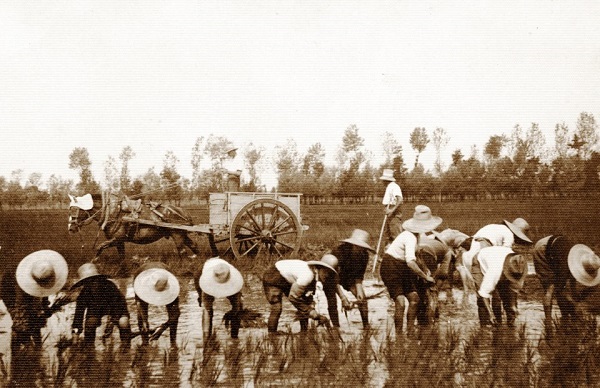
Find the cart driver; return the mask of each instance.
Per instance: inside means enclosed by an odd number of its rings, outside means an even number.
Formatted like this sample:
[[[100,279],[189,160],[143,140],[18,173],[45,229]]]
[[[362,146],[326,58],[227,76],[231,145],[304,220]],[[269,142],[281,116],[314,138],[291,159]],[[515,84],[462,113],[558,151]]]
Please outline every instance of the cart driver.
[[[240,184],[240,178],[242,171],[243,167],[243,163],[240,159],[236,158],[238,148],[233,147],[226,150],[226,157],[223,161],[223,172],[225,176],[226,184],[226,191],[231,192],[239,192]]]

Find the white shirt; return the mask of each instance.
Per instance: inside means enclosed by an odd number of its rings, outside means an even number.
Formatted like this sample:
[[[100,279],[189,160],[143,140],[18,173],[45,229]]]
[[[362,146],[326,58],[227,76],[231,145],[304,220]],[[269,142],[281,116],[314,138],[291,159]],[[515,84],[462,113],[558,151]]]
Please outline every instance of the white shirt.
[[[396,206],[396,197],[400,197],[400,200],[402,200],[402,192],[400,186],[395,182],[391,182],[387,185],[385,193],[383,197],[382,204],[386,206]]]
[[[287,260],[281,260],[276,262],[275,265],[282,276],[291,284],[295,283],[302,287],[306,287],[312,283],[315,278],[315,275],[313,271],[309,266],[306,261],[295,259],[291,259]]]
[[[416,256],[417,238],[414,234],[408,231],[403,231],[393,241],[385,252],[387,254],[399,260],[402,260],[407,262],[411,261],[416,260]]]
[[[479,241],[475,241],[476,238],[486,238],[491,242],[493,246],[501,246],[509,248],[512,248],[514,241],[514,234],[505,224],[490,224],[481,228],[473,237],[473,241],[469,250],[469,251],[463,253],[462,260],[465,267],[470,271],[472,264],[473,257],[480,251],[481,245]]]
[[[239,158],[237,156],[234,158],[229,158],[229,157],[223,160],[223,168],[227,170],[228,171],[240,171],[240,173],[243,169],[243,161]]]
[[[514,252],[511,248],[501,246],[485,247],[479,251],[477,258],[483,275],[483,279],[478,291],[478,293],[481,297],[490,298],[492,293],[495,289],[503,273],[504,263],[507,255]]]

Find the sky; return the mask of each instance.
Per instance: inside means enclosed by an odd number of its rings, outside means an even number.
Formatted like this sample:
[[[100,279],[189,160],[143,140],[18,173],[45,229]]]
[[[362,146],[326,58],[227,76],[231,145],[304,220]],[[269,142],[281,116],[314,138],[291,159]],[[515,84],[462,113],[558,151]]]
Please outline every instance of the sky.
[[[552,146],[554,125],[564,122],[573,130],[580,112],[588,112],[600,120],[600,2],[596,1],[231,1],[192,1],[6,1],[0,2],[0,130],[1,134],[0,175],[10,179],[11,172],[21,168],[23,178],[34,172],[41,173],[43,182],[52,174],[78,182],[77,172],[68,168],[68,156],[75,147],[88,148],[95,180],[103,181],[105,161],[129,145],[136,154],[129,164],[133,178],[153,167],[160,172],[166,151],[173,151],[179,159],[178,172],[191,179],[191,151],[198,136],[224,136],[241,148],[250,143],[264,147],[268,161],[274,159],[275,149],[293,138],[301,154],[318,141],[325,147],[327,164],[333,164],[347,126],[356,125],[375,166],[383,163],[382,134],[390,131],[401,144],[406,165],[411,168],[415,157],[408,138],[414,127],[425,127],[430,135],[437,126],[445,129],[450,139],[442,155],[447,166],[455,148],[468,155],[473,144],[481,150],[491,135],[509,134],[517,123],[526,129],[535,121]],[[420,158],[426,168],[433,167],[434,153],[431,143]],[[262,183],[272,186],[277,178],[270,168],[261,175]]]

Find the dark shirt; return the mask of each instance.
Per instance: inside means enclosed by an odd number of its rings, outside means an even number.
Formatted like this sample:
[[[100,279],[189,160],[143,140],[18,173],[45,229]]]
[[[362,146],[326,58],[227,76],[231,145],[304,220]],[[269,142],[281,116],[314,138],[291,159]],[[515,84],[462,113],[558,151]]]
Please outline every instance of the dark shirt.
[[[366,249],[353,250],[353,245],[349,243],[342,243],[332,250],[331,254],[337,258],[339,267],[338,268],[339,284],[344,288],[348,290],[352,286],[358,281],[362,281],[370,258]]]
[[[47,297],[41,298],[32,296],[23,291],[19,286],[16,279],[16,266],[10,268],[5,271],[0,282],[0,296],[5,304],[13,322],[13,330],[18,331],[27,332],[31,330],[38,330],[45,326],[46,322],[46,318],[50,316],[49,302]]]
[[[76,300],[76,306],[74,319],[72,327],[83,331],[83,320],[85,314],[88,317],[101,317],[107,315],[114,317],[118,317],[128,315],[127,303],[125,297],[115,283],[114,283],[104,275],[99,275],[88,278],[81,281],[81,291]]]

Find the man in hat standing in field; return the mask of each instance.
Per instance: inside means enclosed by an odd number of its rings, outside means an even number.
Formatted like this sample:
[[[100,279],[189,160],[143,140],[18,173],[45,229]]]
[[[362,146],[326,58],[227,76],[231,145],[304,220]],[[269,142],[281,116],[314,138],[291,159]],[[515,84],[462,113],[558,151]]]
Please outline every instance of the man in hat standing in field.
[[[386,185],[386,189],[382,201],[384,208],[386,227],[386,234],[389,244],[402,232],[402,215],[401,206],[403,202],[403,198],[401,188],[396,182],[392,169],[384,169],[382,175],[379,179]]]
[[[285,294],[297,311],[297,316],[300,321],[301,331],[306,331],[308,327],[308,318],[315,320],[320,324],[330,325],[329,319],[316,311],[313,298],[316,291],[316,282],[320,279],[326,279],[332,281],[331,277],[327,276],[326,272],[330,271],[337,276],[337,259],[331,255],[326,255],[319,261],[306,261],[295,259],[282,260],[278,261],[268,268],[263,275],[263,286],[266,298],[270,306],[270,314],[268,320],[268,332],[273,333],[277,332],[278,323],[282,312],[282,298]]]
[[[439,217],[433,216],[430,208],[423,205],[417,205],[412,218],[404,222],[402,226],[404,231],[399,234],[385,252],[383,257],[380,271],[382,280],[395,304],[394,321],[397,335],[402,335],[405,305],[404,297],[408,300],[407,319],[407,328],[408,334],[413,334],[415,327],[415,320],[419,317],[419,323],[426,324],[425,312],[420,304],[421,300],[426,300],[426,288],[417,280],[422,279],[430,286],[435,282],[428,268],[421,268],[417,262],[416,252],[420,239],[424,239],[423,235],[433,230],[444,221]]]
[[[11,346],[14,353],[23,347],[32,343],[36,348],[42,345],[41,329],[46,325],[46,321],[57,309],[58,305],[49,307],[48,296],[55,294],[65,286],[68,275],[68,266],[62,255],[52,250],[40,250],[30,254],[20,261],[16,268],[7,269],[4,273],[0,286],[2,298],[13,321]]]
[[[230,147],[226,152],[226,157],[223,161],[223,171],[226,177],[226,182],[227,184],[226,191],[231,192],[238,192],[240,188],[240,179],[243,168],[243,164],[242,161],[236,158],[238,148],[234,147]]]
[[[172,348],[176,348],[177,344],[177,330],[180,313],[179,302],[180,283],[172,273],[168,271],[168,267],[163,262],[149,262],[139,267],[134,276],[134,281],[133,286],[136,300],[138,315],[138,324],[143,343],[147,344],[149,340],[157,340],[167,328],[170,330],[170,343]],[[148,312],[148,304],[159,306],[166,306],[168,317],[167,321],[152,331],[149,329]]]
[[[362,285],[365,271],[369,261],[369,252],[374,252],[374,249],[368,244],[369,235],[366,231],[359,229],[355,229],[349,238],[343,240],[329,255],[334,256],[325,260],[329,262],[333,262],[338,261],[338,276],[339,282],[335,280],[336,274],[331,271],[324,271],[325,278],[320,278],[323,285],[323,290],[326,296],[329,316],[334,327],[339,327],[339,316],[337,308],[337,300],[336,295],[339,296],[344,310],[353,309],[353,304],[349,302],[343,291],[345,289],[350,291],[357,298],[357,304],[361,317],[363,328],[369,328],[368,309],[368,305],[364,290]]]
[[[522,218],[517,218],[511,222],[504,220],[502,224],[490,224],[483,227],[476,232],[471,239],[467,239],[462,245],[463,249],[458,256],[457,269],[461,275],[461,278],[466,292],[473,279],[470,277],[473,257],[484,247],[499,246],[515,249],[519,246],[526,246],[533,243],[527,235],[530,227],[526,220]]]
[[[211,337],[213,333],[213,303],[216,298],[227,298],[230,302],[232,307],[231,312],[230,334],[232,338],[237,339],[240,327],[242,306],[241,292],[244,282],[242,274],[232,265],[226,261],[218,257],[214,257],[207,260],[204,264],[201,271],[196,274],[194,281],[195,286],[198,293],[198,301],[202,311],[202,322],[203,340],[205,344]]]
[[[82,288],[76,300],[76,306],[72,329],[74,335],[84,334],[84,345],[93,346],[96,338],[96,330],[101,324],[102,316],[110,316],[108,321],[103,338],[111,337],[114,326],[119,328],[121,342],[128,347],[131,340],[131,334],[129,314],[125,297],[114,282],[109,279],[107,275],[100,274],[95,264],[87,262],[78,268],[79,279],[70,289]]]
[[[505,313],[507,325],[513,327],[518,313],[517,304],[518,293],[522,288],[527,272],[527,262],[525,256],[515,253],[510,247],[496,246],[482,248],[473,259],[471,273],[477,288],[477,301],[479,321],[481,326],[502,324],[502,309]]]

